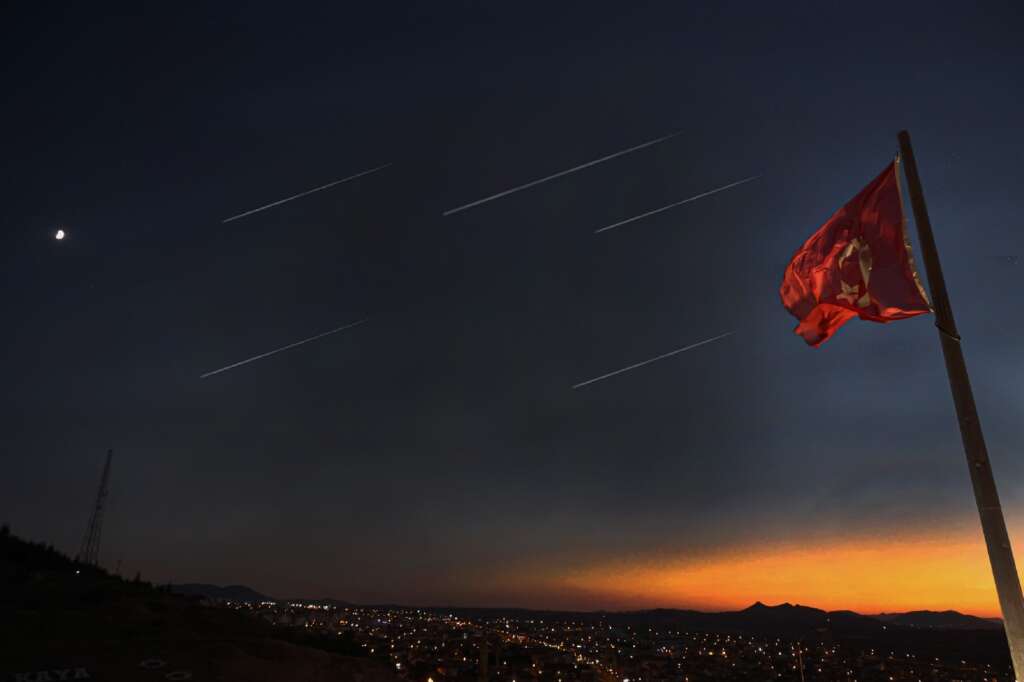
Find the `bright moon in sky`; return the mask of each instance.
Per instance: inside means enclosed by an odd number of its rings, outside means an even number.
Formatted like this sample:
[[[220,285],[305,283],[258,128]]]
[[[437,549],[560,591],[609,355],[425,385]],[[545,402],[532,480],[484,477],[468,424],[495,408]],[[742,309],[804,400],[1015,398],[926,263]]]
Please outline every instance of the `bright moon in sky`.
[[[65,233],[63,229],[58,229],[56,233],[55,238],[58,240],[63,240],[65,236]]]

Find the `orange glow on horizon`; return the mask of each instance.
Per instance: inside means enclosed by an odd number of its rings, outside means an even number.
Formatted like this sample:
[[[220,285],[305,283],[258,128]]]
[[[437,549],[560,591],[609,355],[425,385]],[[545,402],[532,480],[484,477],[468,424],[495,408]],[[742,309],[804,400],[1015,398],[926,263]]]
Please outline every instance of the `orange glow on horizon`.
[[[662,607],[725,610],[745,608],[756,601],[772,604],[791,602],[828,610],[850,609],[865,614],[919,610],[955,610],[984,617],[999,617],[999,609],[985,547],[979,532],[964,532],[948,535],[928,534],[895,539],[861,538],[814,546],[772,546],[719,554],[699,559],[629,560],[589,566],[554,578],[540,578],[543,591],[579,596],[582,601],[630,609]]]

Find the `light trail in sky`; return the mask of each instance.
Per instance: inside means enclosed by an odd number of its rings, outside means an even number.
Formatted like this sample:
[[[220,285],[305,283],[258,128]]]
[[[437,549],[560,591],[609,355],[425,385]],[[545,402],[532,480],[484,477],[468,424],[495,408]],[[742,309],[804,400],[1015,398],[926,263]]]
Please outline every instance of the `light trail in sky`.
[[[273,202],[265,205],[242,213],[223,220],[221,224],[230,222],[294,200],[329,188],[384,169],[392,164],[388,163],[326,184]]]
[[[740,185],[762,177],[761,175],[757,175],[740,180],[709,191],[704,192],[685,199],[632,217],[606,226],[595,230],[595,234],[607,231],[642,219],[673,208],[717,193]]]
[[[584,169],[604,162],[660,143],[680,135],[683,131],[679,131],[605,156],[590,161],[539,179],[535,180],[446,211],[441,215],[448,216],[465,210],[546,182]]]
[[[203,374],[199,377],[203,379],[249,363],[307,343],[339,332],[362,324],[368,320],[364,319],[337,328],[287,345],[243,360],[221,368]]]
[[[580,383],[573,385],[572,388],[577,389],[632,370],[672,356],[724,338],[734,333],[731,331],[687,346],[669,352],[614,371]]]

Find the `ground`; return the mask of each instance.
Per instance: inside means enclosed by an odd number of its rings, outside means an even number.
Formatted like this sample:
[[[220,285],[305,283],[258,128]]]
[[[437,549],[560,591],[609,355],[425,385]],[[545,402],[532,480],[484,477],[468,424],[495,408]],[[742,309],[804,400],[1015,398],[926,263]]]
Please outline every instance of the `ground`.
[[[200,600],[174,594],[139,580],[128,580],[77,563],[48,547],[19,540],[4,529],[0,536],[0,674],[0,682],[39,682],[80,679],[121,681],[210,680],[266,682],[351,680],[357,682],[395,682],[395,676],[383,662],[364,657],[341,654],[311,645],[304,633],[278,628],[233,610],[203,604]]]

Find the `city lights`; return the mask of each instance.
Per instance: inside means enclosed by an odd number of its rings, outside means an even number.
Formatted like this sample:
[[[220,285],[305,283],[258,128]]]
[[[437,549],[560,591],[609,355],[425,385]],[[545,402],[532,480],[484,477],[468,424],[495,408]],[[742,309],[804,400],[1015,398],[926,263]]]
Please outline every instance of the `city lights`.
[[[405,682],[442,682],[467,679],[494,682],[523,679],[535,682],[657,682],[665,680],[716,679],[834,680],[872,678],[870,671],[886,670],[886,676],[904,682],[919,680],[920,665],[912,652],[870,648],[854,651],[832,642],[763,637],[709,632],[692,632],[670,626],[636,626],[607,622],[617,614],[566,614],[563,620],[516,619],[507,616],[477,617],[421,609],[345,607],[336,608],[322,604],[232,604],[280,626],[294,627],[350,639],[371,658],[390,663],[396,676]],[[928,665],[929,679],[979,679],[1007,681],[1013,677],[1000,677],[991,666],[958,658],[945,661],[936,660]]]

